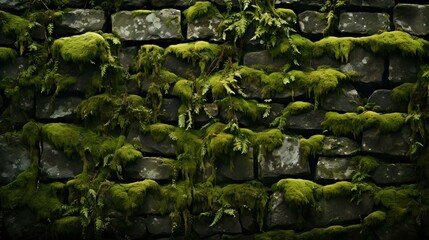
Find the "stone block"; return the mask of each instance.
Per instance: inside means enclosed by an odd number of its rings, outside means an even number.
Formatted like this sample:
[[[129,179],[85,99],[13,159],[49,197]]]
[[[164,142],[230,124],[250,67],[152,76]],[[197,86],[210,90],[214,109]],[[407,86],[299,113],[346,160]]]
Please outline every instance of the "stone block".
[[[264,180],[275,180],[280,179],[286,176],[305,176],[310,174],[310,170],[308,160],[303,157],[300,150],[300,142],[298,138],[291,137],[287,136],[283,141],[282,146],[263,156],[258,162],[259,166],[258,172],[259,179]]]
[[[62,15],[59,19],[55,20],[55,32],[60,35],[79,34],[98,31],[103,29],[103,27],[106,23],[105,14],[103,10],[88,9],[76,9],[72,10],[67,10],[63,11]]]
[[[47,231],[46,224],[43,224],[40,218],[33,211],[28,208],[17,208],[12,211],[5,212],[2,221],[2,233],[1,237],[5,239],[18,240],[23,239],[27,239],[31,236],[39,236],[40,232]]]
[[[322,143],[322,149],[320,153],[321,155],[328,156],[349,156],[357,154],[360,150],[360,144],[359,144],[353,140],[345,137],[340,137],[328,136],[326,137],[325,137]]]
[[[168,216],[149,215],[146,219],[146,224],[148,232],[152,235],[157,236],[168,236],[172,234],[172,228],[173,224],[172,221],[169,216]]]
[[[21,140],[20,136],[13,135],[9,138],[3,135],[0,135],[0,185],[5,185],[15,180],[18,175],[22,172],[26,170],[31,165],[32,161],[30,153],[25,144]]]
[[[324,96],[321,102],[321,109],[328,111],[347,112],[356,112],[357,107],[362,105],[362,101],[356,89],[350,84],[345,84],[338,86],[335,90],[331,91]]]
[[[294,115],[290,116],[286,125],[286,128],[293,130],[314,131],[322,131],[323,129],[321,125],[321,123],[324,119],[326,111],[322,110],[312,110],[307,112],[296,115]]]
[[[416,182],[417,179],[416,166],[415,164],[405,163],[400,163],[390,164],[384,163],[379,165],[373,173],[371,177],[377,185],[388,185],[407,184]]]
[[[245,231],[248,233],[255,233],[260,231],[260,227],[252,213],[249,209],[245,208],[242,209],[240,216],[240,222],[243,229]]]
[[[416,223],[415,218],[409,217],[407,219],[391,225],[387,224],[384,224],[379,227],[375,229],[375,234],[378,240],[401,240],[405,239],[410,240],[418,240],[425,239],[421,237],[421,232],[418,227],[419,224]]]
[[[192,22],[187,23],[187,39],[192,41],[199,40],[220,41],[222,40],[220,35],[217,29],[222,20],[217,17],[213,16],[207,16],[200,18],[196,19]]]
[[[176,57],[176,56],[172,54],[168,54],[165,58],[163,66],[169,71],[183,78],[188,79],[193,79],[197,78],[200,74],[200,69],[197,64],[193,65],[192,63],[182,59]]]
[[[172,179],[174,175],[174,171],[175,171],[173,166],[165,162],[168,161],[175,161],[172,159],[167,159],[156,157],[143,157],[143,158],[128,164],[124,167],[124,172],[123,174],[125,179],[142,180],[146,179],[159,180],[168,180]]]
[[[243,59],[243,64],[246,66],[255,68],[260,69],[269,69],[278,71],[286,65],[288,61],[284,58],[279,57],[277,58],[272,57],[269,51],[267,50],[261,50],[263,51],[251,52],[245,53]]]
[[[154,140],[150,133],[140,133],[139,131],[135,130],[131,130],[128,135],[127,137],[127,141],[130,142],[134,142],[140,144],[141,148],[140,150],[144,153],[155,154],[159,154],[162,156],[175,156],[176,152],[174,144],[172,143],[167,139],[158,142]]]
[[[8,77],[14,79],[18,77],[20,73],[28,68],[28,59],[25,57],[17,57],[17,58],[4,64],[0,64],[0,79]]]
[[[253,154],[254,152],[252,147],[246,154],[233,154],[235,155],[226,161],[232,161],[232,166],[229,164],[225,164],[225,159],[219,159],[217,166],[218,168],[216,172],[217,174],[216,180],[221,182],[226,180],[239,181],[243,181],[252,180],[255,178],[254,173],[254,159]]]
[[[393,10],[393,22],[396,30],[401,30],[407,32],[411,34],[420,36],[429,34],[429,5],[425,4],[426,5],[420,4],[397,4]]]
[[[179,99],[171,98],[164,98],[162,102],[160,115],[160,119],[163,121],[168,122],[172,122],[177,123],[178,119],[178,114],[179,116],[178,110],[181,104],[181,102]]]
[[[389,9],[394,7],[395,5],[395,0],[347,0],[346,3],[347,6],[360,7],[367,7],[385,9]]]
[[[400,112],[407,113],[408,111],[408,103],[406,102],[397,102],[393,101],[391,94],[391,90],[384,89],[380,89],[375,91],[374,91],[367,101],[367,104],[373,105],[375,110],[378,112]]]
[[[239,216],[232,216],[224,213],[220,220],[214,225],[210,226],[213,221],[213,216],[209,216],[201,215],[195,218],[195,220],[193,223],[193,228],[200,238],[203,238],[220,233],[227,234],[238,234],[242,232],[242,228],[239,221]]]
[[[388,133],[382,134],[376,129],[365,130],[363,133],[362,144],[362,149],[364,152],[380,154],[403,157],[407,156],[410,145],[411,130],[408,126],[404,126],[400,131],[392,133]]]
[[[172,9],[164,9],[158,11],[152,10],[121,11],[112,15],[112,32],[122,40],[125,41],[138,41],[161,40],[173,40],[182,39],[181,28],[181,14],[180,10]]]
[[[147,9],[146,6],[148,5],[149,1],[150,0],[122,0],[121,9]]]
[[[345,12],[340,14],[338,28],[339,32],[344,33],[351,33],[369,35],[375,34],[381,32],[390,31],[390,15],[386,13],[381,13],[359,12]]]
[[[158,8],[173,7],[188,7],[194,5],[196,1],[194,0],[150,0],[151,5],[154,7]]]
[[[79,93],[85,93],[93,91],[92,80],[96,74],[100,74],[100,67],[94,64],[86,64],[84,70],[79,65],[69,62],[59,61],[58,68],[58,72],[63,78],[70,77],[75,77],[75,82],[69,85],[65,86],[65,88],[61,90],[61,93],[70,93],[74,94]]]
[[[30,6],[30,0],[0,0],[0,9],[3,10],[12,10],[19,11],[24,10]]]
[[[83,99],[76,97],[58,97],[54,99],[49,96],[44,96],[37,99],[35,104],[36,112],[35,114],[37,119],[43,120],[69,118],[75,114],[73,112]]]
[[[274,192],[271,196],[269,206],[266,223],[268,229],[281,228],[287,228],[293,226],[297,223],[297,216],[296,212],[292,208],[288,206],[284,200],[283,194],[279,192]]]
[[[389,74],[388,78],[390,83],[397,85],[404,83],[410,82],[412,83],[417,81],[417,75],[420,70],[421,60],[413,56],[404,56],[398,52],[394,52],[389,55]]]
[[[130,46],[132,47],[125,47],[121,48],[119,56],[119,60],[121,65],[124,69],[125,71],[129,71],[132,64],[136,57],[138,53],[138,48],[134,46]]]
[[[323,13],[315,11],[308,10],[298,14],[299,23],[300,31],[306,34],[323,34],[324,29],[327,27],[327,13]]]
[[[355,168],[354,164],[350,158],[340,157],[335,158],[319,157],[316,168],[315,179],[318,180],[332,180],[336,181],[351,180],[353,175],[353,172]]]
[[[340,70],[344,72],[353,72],[353,71],[357,73],[356,80],[363,83],[381,83],[383,79],[383,75],[385,67],[384,66],[384,59],[381,55],[376,55],[364,49],[359,47],[355,47],[349,54],[349,62],[341,66],[340,65]]]
[[[75,156],[66,156],[62,151],[57,149],[47,142],[43,142],[43,150],[40,159],[40,165],[41,169],[40,172],[40,176],[42,180],[59,180],[70,179],[82,172],[83,163],[80,159]]]

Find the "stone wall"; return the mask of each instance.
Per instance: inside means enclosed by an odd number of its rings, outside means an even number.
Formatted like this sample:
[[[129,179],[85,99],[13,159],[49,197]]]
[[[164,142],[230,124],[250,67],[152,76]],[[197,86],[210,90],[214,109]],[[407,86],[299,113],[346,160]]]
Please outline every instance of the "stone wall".
[[[360,0],[193,1],[147,0],[54,0],[48,1],[0,0],[0,233],[2,239],[346,239],[429,239],[429,168],[428,127],[429,41],[429,6],[422,1]]]

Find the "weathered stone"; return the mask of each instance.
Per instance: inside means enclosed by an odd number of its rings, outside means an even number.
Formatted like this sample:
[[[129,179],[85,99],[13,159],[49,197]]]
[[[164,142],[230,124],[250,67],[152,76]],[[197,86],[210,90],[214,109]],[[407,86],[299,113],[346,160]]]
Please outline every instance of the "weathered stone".
[[[323,0],[276,0],[275,4],[283,4],[281,3],[290,4],[294,4],[305,5],[313,7],[320,7],[326,2]]]
[[[160,196],[158,192],[148,191],[150,192],[146,192],[145,198],[144,201],[143,201],[139,203],[139,207],[137,211],[137,214],[141,215],[154,214],[162,214],[162,211],[169,212],[173,211],[174,210],[174,206],[170,204],[165,208],[165,206],[162,206],[162,204],[160,200]]]
[[[351,139],[344,137],[340,137],[328,136],[326,137],[325,137],[322,143],[322,149],[320,153],[321,154],[325,156],[348,156],[357,154],[360,150],[360,145],[356,142]]]
[[[367,130],[363,132],[362,147],[363,152],[373,153],[384,154],[392,156],[407,156],[410,144],[411,131],[409,127],[407,126],[401,129],[400,131],[392,133],[387,133],[385,134],[379,133],[377,129],[373,129]]]
[[[2,226],[4,231],[1,236],[5,239],[18,240],[32,238],[28,236],[42,236],[38,234],[40,234],[47,230],[46,228],[46,224],[43,224],[40,219],[33,211],[28,208],[22,209],[15,209],[12,211],[8,211],[3,218],[2,222],[4,225]]]
[[[285,228],[293,226],[297,223],[297,215],[295,211],[287,205],[285,201],[282,193],[279,192],[275,192],[271,195],[268,213],[266,223],[268,229],[281,228]]]
[[[157,7],[155,8],[174,7],[188,7],[193,5],[194,3],[195,5],[195,0],[150,0],[152,6]]]
[[[308,62],[303,62],[303,65],[307,67],[307,66],[312,68],[315,69],[319,68],[321,66],[328,66],[332,68],[340,68],[341,64],[342,65],[341,61],[337,60],[334,58],[326,54],[322,56],[317,58],[313,58]]]
[[[315,131],[322,131],[323,127],[322,129],[321,123],[324,119],[324,118],[326,111],[320,110],[312,110],[307,112],[296,115],[293,115],[289,117],[286,125],[286,128],[294,130]]]
[[[144,7],[146,7],[149,1],[150,0],[122,0],[121,8],[124,9],[147,9]]]
[[[389,9],[394,7],[395,5],[395,0],[347,0],[346,3],[346,4],[350,6],[361,7],[371,7],[385,9]]]
[[[373,173],[371,177],[377,185],[385,185],[406,184],[412,183],[417,180],[416,165],[414,164],[404,163],[388,164],[384,163],[379,165]]]
[[[63,12],[61,18],[55,20],[55,32],[59,34],[81,34],[87,32],[94,32],[100,30],[102,30],[104,25],[106,21],[104,11],[100,10],[90,9],[76,9],[68,11],[67,10]]]
[[[141,146],[141,150],[143,153],[158,154],[162,155],[163,156],[174,156],[176,153],[174,144],[170,142],[166,139],[159,142],[155,141],[152,136],[148,133],[140,133],[136,130],[132,130],[128,135],[127,140],[129,142],[135,142],[140,144]]]
[[[390,15],[386,13],[381,13],[359,12],[345,12],[340,14],[339,18],[339,22],[338,29],[341,33],[355,33],[369,35],[375,34],[381,31],[390,31]]]
[[[243,231],[245,231],[249,233],[254,233],[260,231],[260,227],[252,213],[249,209],[245,208],[243,208],[243,209],[240,213],[240,222],[243,229]]]
[[[358,47],[352,50],[349,55],[349,62],[345,64],[340,67],[341,71],[346,72],[350,72],[354,71],[357,73],[356,80],[363,83],[381,83],[383,78],[384,68],[385,70],[384,63],[384,59],[381,55],[376,55],[362,48]]]
[[[42,41],[46,40],[46,38],[47,34],[44,26],[40,24],[35,24],[35,26],[31,28],[30,33],[30,35],[33,40]]]
[[[0,0],[0,9],[3,10],[16,10],[18,11],[23,10],[29,7],[31,1],[29,0]]]
[[[327,27],[327,13],[322,13],[320,12],[307,10],[299,14],[298,13],[299,25],[301,32],[308,34],[323,34],[324,29]]]
[[[83,70],[79,65],[75,64],[69,62],[59,61],[58,68],[58,72],[62,78],[75,78],[74,82],[69,85],[65,86],[61,91],[61,93],[70,93],[74,94],[78,93],[79,94],[84,93],[93,92],[92,81],[95,75],[100,73],[100,67],[95,64],[86,64]],[[56,89],[51,89],[54,90]]]
[[[217,173],[217,180],[220,181],[228,180],[237,181],[242,181],[251,180],[255,178],[254,174],[254,170],[253,161],[254,161],[253,154],[253,148],[249,148],[249,151],[245,154],[239,154],[241,155],[236,154],[228,161],[232,161],[232,166],[229,164],[225,164],[224,159],[220,159],[219,164],[217,164],[218,168]]]
[[[291,137],[287,136],[284,140],[282,146],[276,149],[262,157],[259,161],[259,174],[258,172],[259,179],[266,180],[276,180],[283,177],[288,176],[303,176],[310,174],[310,170],[308,161],[302,155],[300,151],[300,142],[298,138]]]
[[[18,77],[21,72],[28,68],[28,59],[25,57],[17,57],[16,59],[5,64],[1,64],[0,67],[0,79],[8,77],[9,78],[14,78]]]
[[[174,9],[165,9],[158,11],[141,10],[133,11],[121,11],[112,15],[112,32],[122,40],[127,41],[140,41],[157,40],[182,39],[181,28],[181,11]]]
[[[179,99],[171,98],[164,98],[162,102],[161,110],[160,114],[160,118],[164,121],[169,122],[173,122],[177,123],[178,119],[178,110],[181,104],[181,102]]]
[[[239,216],[235,217],[227,214],[223,214],[222,218],[214,225],[210,226],[213,221],[213,217],[209,216],[201,215],[197,217],[193,223],[193,228],[200,238],[204,238],[218,233],[231,234],[238,234],[242,232],[242,229],[239,220]]]
[[[169,216],[165,216],[149,215],[146,219],[146,224],[148,232],[152,235],[159,236],[163,236],[172,234],[172,224],[173,224]]]
[[[5,185],[15,180],[18,175],[25,170],[30,166],[32,162],[29,150],[27,148],[24,144],[19,136],[13,135],[9,138],[3,135],[0,135],[0,185]]]
[[[338,181],[347,180],[351,180],[355,166],[350,158],[335,158],[319,157],[316,168],[315,180],[333,180]]]
[[[173,166],[165,163],[165,160],[170,161],[174,161],[171,159],[167,159],[156,157],[143,157],[143,158],[128,164],[124,167],[124,178],[127,179],[141,180],[145,179],[160,180],[167,180],[172,179],[174,174],[174,170]]]
[[[393,225],[385,224],[384,224],[377,228],[375,228],[375,233],[377,237],[377,239],[382,240],[401,240],[405,239],[410,240],[420,240],[422,239],[421,232],[418,228],[418,224],[416,223],[415,218],[410,217]]]
[[[42,180],[56,180],[71,179],[76,175],[82,172],[83,165],[81,159],[71,156],[67,156],[61,151],[55,148],[50,144],[46,142],[43,142],[43,150],[40,158],[41,176]]]
[[[374,91],[372,95],[368,98],[367,103],[368,104],[373,105],[375,110],[377,110],[377,112],[402,112],[407,113],[408,111],[408,103],[406,102],[396,102],[392,100],[391,90],[384,89],[380,89],[375,91]]]
[[[358,92],[351,84],[344,84],[337,87],[335,90],[331,91],[324,96],[321,105],[321,109],[328,111],[347,112],[355,112],[358,106],[362,106],[362,102]]]
[[[260,69],[269,69],[278,71],[282,68],[283,68],[286,63],[287,65],[287,60],[284,58],[273,58],[268,50],[263,50],[261,51],[253,52],[249,52],[244,55],[243,60],[243,64],[246,66],[255,68]]]
[[[429,35],[429,5],[417,4],[397,4],[393,11],[393,22],[396,30],[402,30],[411,34],[416,35]]]
[[[50,96],[41,97],[37,99],[35,104],[36,112],[35,114],[37,119],[55,119],[71,117],[75,108],[79,105],[82,99],[77,97],[70,97],[62,98],[58,97],[54,99]]]
[[[404,56],[398,52],[394,52],[389,55],[389,74],[388,78],[391,83],[395,84],[399,84],[409,82],[414,83],[417,79],[417,75],[420,70],[421,61],[419,58],[410,56]]]
[[[217,17],[213,16],[204,16],[206,17],[199,18],[187,24],[187,39],[190,40],[201,40],[220,41],[221,39],[220,35],[217,29],[222,20]]]
[[[168,54],[165,58],[163,66],[169,71],[170,71],[177,75],[186,79],[193,79],[197,78],[200,74],[200,70],[199,67],[185,60],[178,58],[172,54]]]
[[[138,53],[138,48],[134,46],[130,46],[132,47],[127,47],[121,48],[120,54],[119,57],[120,63],[124,69],[125,71],[129,71],[129,69],[131,66],[133,61],[136,57]]]
[[[127,228],[125,232],[127,237],[131,240],[134,240],[143,239],[146,237],[147,233],[146,221],[144,218],[140,217],[133,217],[132,222]]]
[[[322,199],[318,204],[317,210],[314,218],[316,226],[329,226],[337,224],[346,223],[352,221],[359,221],[367,215],[372,212],[374,203],[371,194],[367,193],[363,193],[361,196],[360,203],[358,204],[354,201],[350,201],[350,197],[337,197],[329,199]]]

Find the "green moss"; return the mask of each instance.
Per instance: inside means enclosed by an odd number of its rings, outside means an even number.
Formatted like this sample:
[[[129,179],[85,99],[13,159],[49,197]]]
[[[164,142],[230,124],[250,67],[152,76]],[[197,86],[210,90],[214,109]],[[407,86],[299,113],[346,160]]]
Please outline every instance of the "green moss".
[[[313,56],[314,43],[310,40],[298,34],[294,34],[292,35],[291,35],[290,39],[284,38],[276,47],[271,50],[273,57],[282,56],[284,56],[292,60],[295,58],[299,57],[303,59],[306,59],[312,56]],[[296,50],[297,48],[298,52]]]
[[[102,36],[96,33],[92,32],[88,32],[81,35],[77,35],[69,37],[65,37],[55,40],[51,47],[51,50],[54,57],[58,59],[60,58],[67,62],[73,62],[81,65],[99,61],[102,63],[110,63],[114,61],[111,55],[109,44]]]
[[[184,16],[187,23],[193,22],[195,20],[208,15],[211,16],[215,16],[219,18],[223,18],[216,6],[211,3],[212,2],[206,1],[197,1],[194,5],[183,11]]]
[[[25,124],[22,129],[22,139],[31,147],[36,147],[41,139],[41,135],[42,125],[41,123],[31,122],[29,122]]]
[[[269,232],[262,233],[255,235],[254,239],[257,240],[297,240],[297,238],[296,233],[292,230],[274,230],[272,231],[267,231]]]
[[[31,28],[32,24],[27,20],[18,16],[0,10],[0,32],[9,37],[15,38],[15,45],[20,51],[21,56],[25,50],[32,42],[29,32]]]
[[[194,93],[193,89],[194,85],[194,83],[193,81],[182,79],[184,80],[180,80],[175,84],[173,89],[172,94],[177,96],[181,98],[182,103],[190,103],[192,100]]]
[[[356,162],[357,166],[357,171],[358,171],[365,174],[372,174],[376,169],[379,165],[379,160],[376,158],[372,156],[355,156],[354,158],[353,156],[353,161]]]
[[[289,206],[294,207],[301,209],[314,206],[316,203],[315,190],[321,186],[309,180],[299,179],[283,179],[278,182],[272,186],[272,191],[280,191],[283,195],[285,201]]]
[[[280,115],[275,118],[271,124],[271,126],[277,126],[280,130],[284,129],[290,116],[310,111],[310,110],[314,109],[314,105],[310,103],[306,102],[299,101],[296,101],[289,103],[282,111]]]
[[[346,226],[335,225],[324,228],[315,228],[309,231],[302,233],[299,234],[297,238],[299,240],[309,240],[318,239],[322,240],[341,239],[348,239],[352,238],[358,233],[360,233],[361,228],[362,230],[362,225],[358,224]]]
[[[227,111],[227,118],[232,119],[237,113],[241,113],[248,117],[253,121],[259,120],[265,117],[269,114],[270,107],[268,104],[264,104],[252,99],[247,99],[240,97],[235,97],[229,96],[215,102],[222,108]]]
[[[17,54],[15,50],[10,48],[2,47],[0,47],[0,61],[1,63],[5,63],[16,58],[17,56]]]
[[[280,130],[276,129],[267,129],[267,130],[260,132],[255,132],[253,135],[252,143],[256,146],[258,146],[263,149],[264,152],[271,152],[275,149],[283,145],[284,136]]]
[[[152,74],[159,74],[161,70],[163,61],[165,56],[165,49],[156,45],[153,45],[149,44],[147,45],[142,45],[140,48],[135,62],[133,63],[132,68],[135,71],[142,71],[146,77]]]
[[[328,200],[333,198],[340,197],[350,197],[352,194],[352,189],[356,186],[353,183],[345,181],[341,181],[333,184],[327,185],[316,189],[316,195],[317,195],[319,199],[323,198]]]
[[[325,136],[323,135],[314,135],[307,139],[303,138],[300,139],[300,150],[302,154],[305,159],[308,159],[308,156],[315,156],[316,154],[322,150],[323,142],[323,141],[325,138]]]
[[[414,90],[415,84],[413,83],[404,83],[392,89],[391,94],[392,100],[395,102],[406,102],[408,103],[411,99],[412,94]]]
[[[167,138],[170,134],[172,132],[176,129],[176,127],[171,125],[160,123],[156,123],[149,126],[149,130],[151,135],[157,143],[165,140],[167,140]]]
[[[81,236],[82,230],[81,220],[80,217],[76,216],[68,216],[55,220],[53,223],[52,227],[52,231],[55,235],[60,236],[68,237],[73,236],[77,236],[75,237]]]
[[[347,62],[348,60],[350,51],[353,49],[356,44],[354,40],[355,40],[355,38],[347,37],[328,37],[320,40],[314,43],[314,53],[315,57],[318,57],[327,54],[333,57],[338,60],[340,60],[343,62]]]
[[[375,227],[380,225],[385,222],[386,218],[386,213],[383,211],[378,210],[371,213],[363,219],[363,225],[366,227]]]

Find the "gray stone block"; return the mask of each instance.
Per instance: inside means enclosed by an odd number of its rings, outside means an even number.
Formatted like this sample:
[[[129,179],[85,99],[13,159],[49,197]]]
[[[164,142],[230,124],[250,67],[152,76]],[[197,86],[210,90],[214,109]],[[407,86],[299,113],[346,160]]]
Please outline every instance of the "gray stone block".
[[[178,119],[178,110],[181,104],[181,102],[179,99],[171,98],[164,98],[162,102],[161,110],[160,114],[160,118],[162,121],[169,122],[173,122],[177,123]]]
[[[299,25],[301,32],[308,34],[323,34],[324,29],[327,27],[327,13],[323,13],[315,11],[308,10],[298,14],[299,24]]]
[[[146,224],[148,232],[152,235],[159,236],[171,235],[172,233],[172,225],[173,225],[172,221],[169,216],[165,216],[149,215],[146,219]]]
[[[409,82],[417,82],[417,75],[420,70],[421,60],[413,56],[404,56],[398,52],[394,52],[389,55],[389,74],[388,78],[391,83],[395,84],[399,84]]]
[[[359,144],[353,140],[345,137],[340,137],[328,136],[326,137],[325,137],[322,143],[322,149],[320,153],[321,154],[325,156],[349,156],[357,154],[360,150],[360,144]]]
[[[165,161],[175,161],[172,159],[165,159],[157,157],[143,157],[143,158],[128,164],[124,167],[124,178],[127,179],[142,180],[146,179],[159,180],[168,180],[173,178],[174,174],[174,170],[173,166],[165,163]]]
[[[52,119],[67,118],[73,116],[74,114],[73,112],[83,99],[76,97],[70,97],[60,98],[58,97],[54,99],[48,95],[43,97],[39,97],[36,101],[35,107],[37,112],[35,114],[37,119],[47,120],[48,119]]]
[[[31,1],[29,0],[0,0],[0,9],[3,10],[16,10],[18,11],[23,10],[29,7]]]
[[[17,57],[17,58],[4,64],[0,64],[0,79],[5,78],[5,77],[12,78],[14,79],[18,77],[20,73],[28,68],[28,59],[25,57]]]
[[[19,136],[12,135],[9,139],[3,135],[0,135],[0,185],[5,185],[15,180],[18,175],[22,172],[26,170],[31,165],[32,161],[29,151]]]
[[[249,233],[255,233],[260,231],[260,227],[252,213],[249,209],[245,208],[242,209],[240,216],[240,222],[243,229],[245,231]]]
[[[201,40],[220,41],[222,40],[220,35],[217,29],[222,20],[217,17],[213,16],[204,16],[206,17],[199,18],[187,24],[187,39],[192,41],[197,40]]]
[[[371,177],[377,185],[388,185],[407,184],[416,182],[417,179],[416,166],[415,164],[404,163],[388,164],[384,163],[379,165],[373,173]]]
[[[376,55],[364,49],[359,47],[355,48],[349,53],[349,62],[341,66],[340,70],[344,72],[353,72],[353,71],[357,73],[356,80],[363,83],[381,83],[383,78],[384,68],[385,70],[384,63],[384,59],[381,55]]]
[[[375,33],[381,32],[390,31],[390,15],[386,13],[380,13],[358,12],[345,12],[340,14],[339,19],[338,30],[342,33],[354,33],[368,35],[377,34]]]
[[[227,161],[232,161],[232,168],[229,164],[225,164],[224,159],[220,159],[219,161],[217,172],[216,170],[217,175],[216,179],[219,181],[231,180],[234,181],[243,181],[252,180],[255,178],[254,173],[254,167],[253,148],[250,148],[246,154],[236,154]]]
[[[125,41],[137,41],[160,40],[173,40],[182,39],[181,28],[181,14],[180,10],[172,9],[164,9],[158,11],[152,10],[121,11],[112,15],[112,32],[122,40]]]
[[[397,4],[393,11],[393,22],[396,30],[401,30],[407,32],[411,34],[420,36],[429,34],[429,5],[417,4]]]
[[[274,192],[271,196],[269,206],[266,222],[268,229],[281,228],[285,228],[293,226],[297,223],[297,216],[296,212],[292,208],[288,206],[284,200],[283,194],[279,192]]]
[[[258,159],[259,165],[258,173],[259,179],[266,180],[276,180],[286,176],[305,176],[310,174],[310,170],[308,160],[303,157],[300,150],[300,143],[298,138],[291,137],[287,136],[284,140],[282,146],[276,149],[262,157],[262,159]]]
[[[56,20],[55,21],[55,32],[58,34],[81,34],[87,32],[94,32],[100,30],[102,30],[104,25],[106,21],[104,11],[100,10],[90,9],[74,9],[76,10],[65,11],[62,13],[62,17]]]
[[[346,5],[350,6],[359,7],[370,7],[384,9],[389,9],[394,7],[395,5],[395,0],[347,0],[346,3]]]
[[[350,158],[343,158],[345,157],[339,158],[340,157],[335,158],[319,157],[316,168],[315,180],[333,180],[338,181],[347,180],[351,180],[352,178],[355,167],[354,163],[352,162]]]
[[[50,143],[44,142],[43,145],[43,150],[40,159],[40,166],[41,168],[40,172],[42,180],[57,180],[70,179],[82,172],[83,163],[80,159],[72,156],[67,156],[60,150],[54,148]]]
[[[355,112],[358,106],[362,106],[362,102],[358,92],[351,84],[345,84],[338,86],[335,90],[331,91],[324,96],[321,102],[321,109],[328,111],[347,112]]]
[[[261,50],[263,51],[251,52],[245,53],[245,54],[243,58],[243,64],[246,66],[255,68],[260,69],[269,69],[278,71],[285,66],[284,65],[288,63],[287,59],[278,57],[279,58],[273,58],[268,50]]]
[[[201,215],[195,218],[195,220],[193,223],[193,228],[200,238],[204,238],[212,235],[220,233],[227,234],[238,234],[242,232],[242,228],[239,221],[239,216],[235,217],[227,214],[223,214],[222,218],[214,225],[210,227],[210,226],[213,221],[213,216],[209,216]]]
[[[127,141],[130,142],[135,142],[141,145],[141,151],[144,153],[155,154],[159,154],[162,156],[175,156],[176,152],[174,144],[169,141],[166,139],[162,141],[158,142],[156,142],[150,134],[151,133],[141,133],[136,130],[131,130],[127,137]]]
[[[318,131],[322,131],[323,129],[321,125],[321,123],[324,119],[326,111],[322,110],[312,110],[307,112],[296,115],[294,115],[290,116],[286,125],[286,128],[294,130]]]
[[[408,111],[408,103],[406,102],[393,102],[391,94],[391,90],[384,89],[381,89],[374,91],[369,98],[368,97],[367,104],[369,104],[374,105],[374,109],[378,112],[400,112],[407,113]]]
[[[384,224],[379,227],[375,229],[375,234],[378,240],[401,240],[405,239],[410,240],[419,240],[424,239],[421,235],[421,229],[418,228],[419,224],[414,220],[416,219],[412,217],[408,217],[402,221],[395,223],[391,225],[387,224]]]
[[[364,130],[363,134],[362,145],[362,149],[364,152],[373,153],[383,154],[393,156],[399,156],[403,157],[407,156],[410,145],[411,130],[408,126],[404,126],[400,131],[392,133],[387,133],[385,134],[379,133],[377,129]]]
[[[125,71],[129,71],[130,68],[133,62],[137,56],[138,52],[138,48],[134,46],[130,46],[132,47],[125,47],[121,48],[119,56],[120,65],[121,64]]]
[[[192,63],[185,60],[179,58],[172,54],[168,54],[165,58],[163,66],[164,67],[169,71],[172,72],[178,76],[179,76],[186,79],[193,79],[197,78],[200,74],[200,69],[197,64],[193,65]]]

